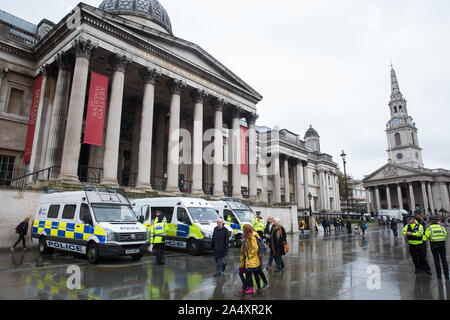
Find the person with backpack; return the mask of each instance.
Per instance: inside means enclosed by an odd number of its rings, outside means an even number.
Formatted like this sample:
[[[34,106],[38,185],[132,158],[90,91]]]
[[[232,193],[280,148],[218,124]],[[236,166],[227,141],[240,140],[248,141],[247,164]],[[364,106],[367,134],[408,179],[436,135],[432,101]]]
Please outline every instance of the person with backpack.
[[[367,228],[367,224],[364,220],[364,218],[361,218],[359,225],[360,229],[362,230],[363,236],[365,235],[365,231]]]
[[[26,247],[26,242],[25,237],[28,231],[29,217],[27,217],[16,227],[15,232],[19,234],[19,238],[15,244],[10,248],[10,250],[13,254],[15,252],[15,248],[20,241],[22,241],[23,249],[24,251],[28,251],[28,249]]]
[[[271,241],[272,239],[272,248],[274,253],[274,257],[277,265],[275,272],[279,272],[284,269],[284,263],[281,256],[285,255],[285,245],[287,244],[286,233],[284,228],[280,224],[280,218],[274,218],[274,226],[272,230]]]
[[[391,228],[393,232],[395,238],[397,238],[398,234],[398,223],[396,219],[393,219],[391,223]]]
[[[243,228],[244,238],[243,236],[242,242],[240,258],[240,266],[239,268],[240,272],[245,272],[245,278],[242,277],[240,278],[245,280],[245,288],[243,294],[258,296],[262,295],[262,291],[261,287],[259,274],[260,264],[259,250],[257,240],[255,235],[258,235],[250,225],[245,224]],[[254,275],[257,287],[256,293],[254,290],[253,285],[253,277]]]

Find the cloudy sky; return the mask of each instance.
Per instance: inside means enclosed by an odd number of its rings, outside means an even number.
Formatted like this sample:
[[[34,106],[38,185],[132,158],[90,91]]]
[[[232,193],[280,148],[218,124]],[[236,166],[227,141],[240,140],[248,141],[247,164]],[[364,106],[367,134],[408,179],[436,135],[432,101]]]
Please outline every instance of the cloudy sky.
[[[347,171],[357,178],[362,178],[387,162],[387,139],[384,131],[390,116],[388,106],[390,94],[390,56],[398,77],[401,91],[408,101],[408,110],[419,130],[418,135],[426,168],[450,168],[450,41],[450,0],[271,0],[160,0],[171,18],[174,35],[199,45],[265,97],[258,107],[259,119],[257,124],[271,127],[280,126],[303,136],[310,124],[320,133],[322,152],[329,153],[342,168],[340,154],[343,148],[347,154]],[[1,9],[34,23],[46,18],[54,22],[60,21],[79,1],[61,0],[16,1],[0,0]],[[98,6],[102,0],[83,0],[87,4]]]

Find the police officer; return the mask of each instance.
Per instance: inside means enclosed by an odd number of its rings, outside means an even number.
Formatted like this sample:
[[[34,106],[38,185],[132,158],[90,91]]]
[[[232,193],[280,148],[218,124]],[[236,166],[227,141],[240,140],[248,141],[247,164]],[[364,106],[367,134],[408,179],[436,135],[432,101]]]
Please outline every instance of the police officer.
[[[154,247],[156,251],[156,262],[159,266],[165,264],[165,241],[167,229],[167,222],[166,218],[162,216],[160,211],[158,209],[156,212],[156,217],[152,225],[151,230],[151,242]]]
[[[421,249],[420,245],[421,245],[423,241],[423,237],[424,233],[423,226],[418,223],[413,216],[408,216],[407,220],[408,224],[404,228],[402,234],[408,239],[410,252],[413,262],[415,266],[415,273],[427,270],[423,266],[423,260],[422,262],[423,257],[421,254]]]
[[[256,215],[252,220],[252,225],[256,232],[259,234],[261,240],[262,238],[263,240],[263,235],[265,228],[265,223],[261,216],[261,212],[257,210]]]
[[[422,225],[424,231],[422,240],[422,244],[420,246],[420,253],[423,266],[424,270],[425,269],[426,273],[431,274],[431,269],[427,261],[427,238],[425,234],[427,227],[421,214],[420,210],[417,209],[415,212],[415,218],[418,223]]]
[[[449,272],[447,260],[446,255],[446,245],[447,233],[445,227],[440,224],[438,217],[430,217],[431,225],[426,229],[425,234],[427,238],[430,242],[431,249],[434,259],[437,276],[438,279],[441,279],[441,272],[440,259],[442,262],[443,269],[446,280],[449,280]]]

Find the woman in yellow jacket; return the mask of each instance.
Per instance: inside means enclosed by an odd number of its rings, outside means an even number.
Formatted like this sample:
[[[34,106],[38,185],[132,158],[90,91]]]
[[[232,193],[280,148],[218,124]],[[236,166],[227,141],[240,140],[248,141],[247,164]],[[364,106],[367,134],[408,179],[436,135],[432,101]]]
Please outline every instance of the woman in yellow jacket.
[[[240,260],[240,272],[245,273],[245,279],[241,278],[244,283],[244,293],[249,294],[262,295],[261,289],[259,273],[260,267],[260,258],[258,252],[258,246],[256,238],[258,235],[250,225],[244,225],[243,229],[244,237],[242,242]],[[257,287],[257,293],[254,292],[252,275],[254,275],[256,281]]]

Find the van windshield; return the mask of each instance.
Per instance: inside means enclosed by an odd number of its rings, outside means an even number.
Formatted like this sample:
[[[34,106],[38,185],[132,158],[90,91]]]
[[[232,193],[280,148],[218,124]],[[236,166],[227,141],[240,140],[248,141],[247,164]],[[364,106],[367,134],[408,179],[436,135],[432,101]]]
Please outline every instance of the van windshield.
[[[211,208],[196,208],[192,207],[188,209],[190,213],[194,222],[199,223],[203,223],[216,222],[219,217],[215,210]]]
[[[249,210],[234,210],[234,212],[237,216],[241,223],[247,223],[245,222],[251,223],[252,220],[254,216],[252,212]]]
[[[100,204],[99,204],[93,204],[92,206],[96,221],[99,222],[137,222],[137,219],[130,207],[127,205]]]

